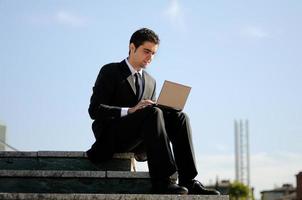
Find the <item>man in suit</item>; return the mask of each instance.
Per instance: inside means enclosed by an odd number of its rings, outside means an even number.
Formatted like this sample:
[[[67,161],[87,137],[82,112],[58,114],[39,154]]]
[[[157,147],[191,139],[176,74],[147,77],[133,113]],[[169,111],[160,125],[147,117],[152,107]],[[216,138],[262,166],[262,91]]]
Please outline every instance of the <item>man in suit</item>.
[[[87,151],[88,158],[93,162],[101,162],[112,158],[113,153],[118,152],[134,152],[137,159],[148,161],[149,172],[152,182],[152,188],[154,193],[167,194],[220,194],[215,190],[208,190],[198,181],[194,179],[197,175],[189,120],[186,114],[182,112],[170,109],[164,109],[155,106],[156,94],[156,82],[144,69],[150,64],[157,51],[160,41],[156,33],[147,28],[143,28],[136,31],[131,37],[129,47],[129,56],[124,60],[118,63],[111,63],[102,67],[100,71],[94,86],[89,108],[90,117],[94,120],[92,127],[96,140],[91,149]],[[170,178],[177,170],[179,177],[179,184],[174,183]],[[173,153],[169,144],[172,143]]]

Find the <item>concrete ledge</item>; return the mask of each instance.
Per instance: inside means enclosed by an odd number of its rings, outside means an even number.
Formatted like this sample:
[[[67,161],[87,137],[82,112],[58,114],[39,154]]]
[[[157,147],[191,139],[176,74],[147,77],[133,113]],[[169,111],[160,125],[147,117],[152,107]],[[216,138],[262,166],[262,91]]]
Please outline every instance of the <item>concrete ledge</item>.
[[[12,157],[57,157],[76,158],[87,158],[86,152],[80,151],[35,151],[37,152],[31,151],[19,151],[21,152],[13,151],[0,151],[0,158],[3,157],[3,158]],[[132,159],[134,158],[134,154],[132,153],[117,153],[113,155],[113,158],[120,159]]]
[[[72,158],[76,157],[80,158],[81,157],[85,157],[86,153],[82,151],[38,151],[37,154],[38,157],[63,157]]]
[[[137,179],[115,178],[75,178],[69,177],[65,178],[59,177],[60,178],[48,177],[0,177],[0,193],[23,193],[54,194],[150,194],[151,190],[151,183],[150,179]]]
[[[0,177],[36,177],[63,178],[105,178],[106,176],[106,172],[104,171],[60,171],[54,170],[56,171],[48,170],[0,170]]]
[[[72,200],[121,200],[119,199],[128,200],[229,200],[229,196],[225,195],[216,196],[202,195],[182,195],[184,196],[176,195],[159,195],[137,194],[45,194],[25,193],[0,193],[0,199],[15,200]]]
[[[115,156],[120,158],[113,158],[110,160],[99,163],[94,163],[90,162],[88,158],[82,157],[73,157],[77,154],[72,154],[66,155],[70,157],[47,157],[51,155],[49,154],[42,154],[42,156],[38,157],[37,154],[25,154],[21,157],[19,157],[14,153],[0,157],[0,169],[5,170],[52,170],[75,171],[131,171],[131,170],[135,171],[135,163],[134,158],[131,158],[132,154],[128,154],[122,155],[118,154]],[[61,156],[58,154],[52,154],[54,156]]]
[[[0,177],[47,177],[60,178],[58,177],[67,178],[118,178],[127,179],[131,178],[136,179],[146,179],[150,178],[149,173],[150,172],[141,172],[119,171],[73,171],[51,170],[0,170]]]
[[[0,151],[0,158],[15,157],[37,157],[38,153],[39,152],[27,151],[18,152],[16,151]]]
[[[107,171],[106,173],[106,177],[109,178],[134,178],[139,179],[144,178],[148,179],[149,177],[150,179],[149,172],[137,172],[121,171]]]

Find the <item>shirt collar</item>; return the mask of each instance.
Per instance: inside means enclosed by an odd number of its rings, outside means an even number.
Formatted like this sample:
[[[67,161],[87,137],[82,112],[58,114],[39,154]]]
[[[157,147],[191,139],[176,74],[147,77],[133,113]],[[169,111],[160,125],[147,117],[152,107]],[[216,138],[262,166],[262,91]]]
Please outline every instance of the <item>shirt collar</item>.
[[[138,73],[142,76],[143,69],[141,69],[138,71],[137,72],[129,62],[127,57],[125,60],[125,61],[128,67],[131,72],[132,76],[133,75],[136,73]]]

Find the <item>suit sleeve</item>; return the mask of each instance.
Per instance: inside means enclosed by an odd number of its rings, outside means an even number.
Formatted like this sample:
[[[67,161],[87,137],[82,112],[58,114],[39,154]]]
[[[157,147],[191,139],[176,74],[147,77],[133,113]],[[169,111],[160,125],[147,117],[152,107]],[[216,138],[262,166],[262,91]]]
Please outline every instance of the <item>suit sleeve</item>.
[[[88,110],[89,112],[90,117],[95,120],[105,120],[117,118],[121,117],[121,107],[111,106],[110,103],[112,100],[116,87],[116,78],[114,75],[114,71],[110,69],[110,66],[104,66],[100,71],[94,86],[93,89],[93,93],[90,100],[90,105]]]

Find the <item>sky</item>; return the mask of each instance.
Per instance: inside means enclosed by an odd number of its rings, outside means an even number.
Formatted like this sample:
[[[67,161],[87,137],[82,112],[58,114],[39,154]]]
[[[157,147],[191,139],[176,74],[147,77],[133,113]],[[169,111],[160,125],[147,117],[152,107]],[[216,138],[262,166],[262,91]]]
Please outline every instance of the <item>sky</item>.
[[[36,1],[0,0],[0,123],[7,125],[7,143],[21,151],[55,150],[86,151],[94,142],[90,119],[87,111],[94,82],[100,69],[104,64],[121,61],[127,57],[129,40],[133,32],[142,27],[152,28],[162,40],[159,49],[153,61],[147,70],[157,81],[157,94],[164,80],[175,81],[192,87],[184,112],[189,115],[192,128],[196,158],[199,172],[198,179],[207,184],[215,182],[216,178],[234,180],[234,120],[248,120],[250,137],[251,183],[255,190],[255,195],[259,199],[259,192],[279,187],[284,183],[296,184],[295,175],[302,170],[302,95],[301,91],[302,59],[302,25],[302,2],[298,0],[283,1],[279,0],[228,1],[224,0],[205,1],[157,0],[151,2],[135,0],[96,1],[62,0]],[[146,170],[146,165],[139,164],[139,169]]]

